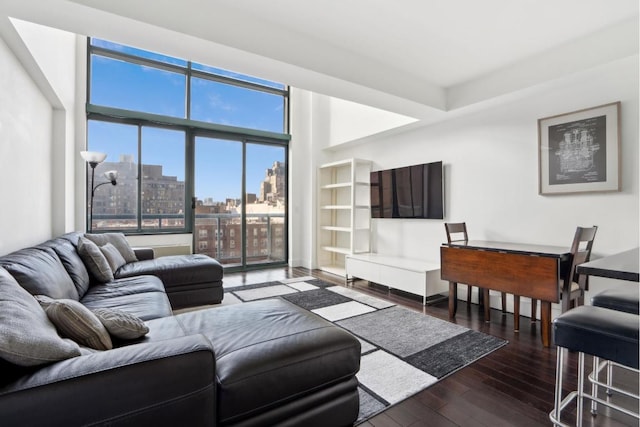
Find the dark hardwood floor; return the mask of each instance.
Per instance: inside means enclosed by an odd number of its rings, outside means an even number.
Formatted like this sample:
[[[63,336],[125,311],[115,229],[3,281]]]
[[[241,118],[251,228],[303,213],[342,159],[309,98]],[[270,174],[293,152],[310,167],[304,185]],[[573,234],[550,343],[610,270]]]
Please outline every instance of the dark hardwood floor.
[[[539,322],[532,322],[526,317],[520,317],[520,332],[513,332],[513,315],[494,310],[489,323],[484,322],[483,313],[479,306],[459,301],[458,310],[454,323],[508,340],[509,344],[474,363],[450,375],[432,386],[375,416],[360,425],[364,427],[405,426],[551,426],[548,415],[554,403],[556,347],[543,348],[540,339]],[[225,274],[224,283],[248,284],[310,275],[345,287],[344,278],[315,270],[311,271],[303,268],[277,268],[250,272]],[[389,292],[386,287],[359,281],[352,286],[363,292],[383,298],[408,308],[440,319],[449,320],[447,300],[423,307],[420,298],[394,291]],[[601,406],[597,417],[589,416],[587,404],[583,426],[639,426],[638,421],[624,414],[614,413]],[[568,354],[564,371],[568,374],[564,378],[565,393],[576,388],[575,368],[577,364],[576,354]],[[638,390],[638,376],[624,371],[614,371],[614,378],[633,390]],[[623,396],[613,396],[617,401],[634,410],[638,410],[638,402]],[[575,424],[575,404],[567,410],[563,421]]]

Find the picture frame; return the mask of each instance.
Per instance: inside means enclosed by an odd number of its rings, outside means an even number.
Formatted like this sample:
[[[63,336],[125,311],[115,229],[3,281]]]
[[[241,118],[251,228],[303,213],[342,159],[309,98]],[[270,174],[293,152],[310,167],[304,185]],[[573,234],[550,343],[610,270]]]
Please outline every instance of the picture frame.
[[[621,191],[620,145],[620,101],[604,105],[539,119],[538,124],[539,195],[617,191]]]

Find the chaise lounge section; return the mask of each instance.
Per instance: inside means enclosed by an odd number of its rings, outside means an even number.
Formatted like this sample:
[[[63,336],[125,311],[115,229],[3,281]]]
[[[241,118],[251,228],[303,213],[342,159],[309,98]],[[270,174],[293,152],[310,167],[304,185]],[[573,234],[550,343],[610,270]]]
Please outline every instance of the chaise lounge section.
[[[3,425],[119,425],[264,426],[268,425],[343,426],[352,425],[358,413],[357,373],[360,361],[360,343],[355,337],[317,316],[281,299],[204,309],[173,315],[172,308],[198,305],[222,299],[222,275],[207,275],[205,266],[215,267],[218,263],[192,256],[146,259],[126,263],[112,272],[114,279],[100,284],[78,251],[82,233],[71,233],[34,246],[0,257],[0,368],[3,373],[0,383],[0,410]],[[135,338],[124,339],[108,331],[113,346],[109,350],[98,350],[69,339],[58,323],[52,324],[50,308],[37,302],[45,300],[93,313],[106,309],[138,320],[146,332]],[[175,288],[174,295],[179,295],[181,284],[189,291],[171,301],[165,280]],[[213,289],[213,297],[202,294],[207,286]],[[220,297],[214,296],[219,281]],[[132,254],[124,247],[123,256]]]

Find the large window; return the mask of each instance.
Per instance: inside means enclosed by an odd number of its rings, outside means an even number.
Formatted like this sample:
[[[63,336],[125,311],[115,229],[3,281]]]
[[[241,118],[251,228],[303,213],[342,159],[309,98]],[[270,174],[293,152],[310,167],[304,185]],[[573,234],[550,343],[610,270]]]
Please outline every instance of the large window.
[[[89,44],[89,64],[87,113],[88,121],[87,150],[107,153],[107,159],[95,169],[95,185],[105,181],[104,172],[114,170],[118,173],[117,185],[100,186],[94,193],[92,230],[97,231],[119,230],[128,233],[194,232],[194,248],[217,257],[233,258],[234,266],[256,262],[283,262],[286,251],[280,235],[286,231],[286,188],[284,181],[288,142],[288,91],[285,85],[185,60],[92,38]],[[233,255],[224,252],[224,240],[236,233],[246,236],[244,248],[234,247]],[[257,242],[247,234],[259,226],[270,231]],[[226,147],[221,141],[227,141],[233,151],[214,151]],[[202,139],[219,141],[215,144],[197,143]],[[235,149],[235,163],[228,163]],[[91,192],[88,173],[87,195]],[[276,182],[276,172],[284,177]],[[271,247],[278,240],[279,248]],[[256,147],[266,147],[261,153]]]

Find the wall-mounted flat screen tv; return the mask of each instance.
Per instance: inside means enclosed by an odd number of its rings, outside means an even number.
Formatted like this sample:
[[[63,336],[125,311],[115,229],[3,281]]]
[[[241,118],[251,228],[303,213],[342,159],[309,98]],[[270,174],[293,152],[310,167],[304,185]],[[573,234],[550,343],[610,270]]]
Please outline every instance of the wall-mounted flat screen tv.
[[[444,200],[443,167],[442,161],[371,172],[370,177],[371,205],[371,218],[411,218],[444,219]]]

